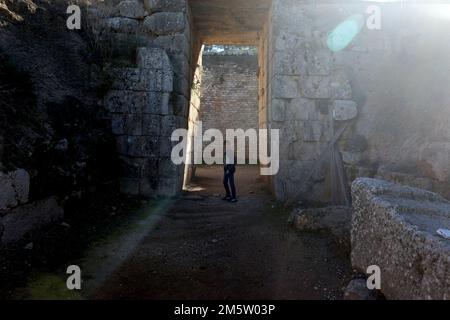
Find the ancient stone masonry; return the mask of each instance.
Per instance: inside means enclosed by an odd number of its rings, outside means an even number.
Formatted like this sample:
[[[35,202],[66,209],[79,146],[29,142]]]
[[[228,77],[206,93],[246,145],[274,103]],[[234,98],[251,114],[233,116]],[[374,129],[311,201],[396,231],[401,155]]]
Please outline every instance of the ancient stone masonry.
[[[170,159],[172,143],[170,139],[173,130],[177,128],[186,128],[188,114],[193,71],[196,66],[190,63],[194,60],[194,46],[191,33],[193,28],[187,1],[145,0],[110,1],[110,2],[93,10],[91,20],[101,20],[98,24],[100,39],[108,38],[112,47],[112,73],[113,83],[110,91],[105,98],[105,104],[110,113],[113,130],[117,138],[117,150],[120,156],[121,166],[121,189],[124,193],[147,196],[174,196],[180,191],[183,179],[183,167],[173,165]],[[131,67],[122,67],[123,61]]]
[[[333,136],[333,121],[352,120],[357,114],[356,104],[352,99],[352,89],[349,80],[333,61],[333,54],[326,46],[325,32],[315,25],[313,17],[314,13],[313,6],[293,1],[274,1],[272,8],[272,23],[269,27],[268,70],[269,91],[268,96],[268,127],[280,129],[280,136],[284,138],[280,140],[280,172],[272,181],[275,194],[281,200],[288,200],[292,198],[323,202],[329,199],[330,192],[328,188],[330,177],[327,173],[326,162],[320,163],[316,174],[310,177],[310,172],[318,165],[316,160],[320,158]]]
[[[443,93],[448,91],[445,85],[449,80],[448,71],[449,63],[448,54],[450,50],[447,40],[442,41],[438,31],[449,27],[449,20],[438,18],[432,8],[425,4],[408,6],[377,4],[381,12],[381,29],[369,29],[366,24],[368,3],[360,1],[332,2],[308,2],[288,0],[273,0],[267,28],[267,122],[269,127],[281,129],[280,162],[280,172],[271,182],[278,199],[292,198],[324,202],[330,201],[332,175],[327,161],[317,165],[317,161],[330,142],[331,137],[346,123],[347,127],[337,142],[348,183],[361,176],[377,177],[438,192],[449,198],[449,139],[448,110],[449,96]],[[354,21],[356,15],[362,28],[345,49],[337,50],[330,46],[330,34],[342,23]],[[429,57],[437,52],[441,58],[432,62]]]
[[[352,252],[351,257],[353,266],[363,272],[371,265],[379,265],[381,272],[381,290],[388,299],[450,299],[450,240],[445,239],[437,234],[438,228],[450,229],[450,203],[437,194],[419,189],[408,187],[403,187],[381,180],[366,178],[359,178],[353,182],[352,189],[354,213],[352,218],[351,239]]]
[[[105,100],[105,104],[111,115],[112,129],[117,138],[117,150],[120,156],[121,166],[121,191],[128,194],[152,196],[157,190],[160,195],[170,195],[176,192],[178,186],[176,181],[166,182],[177,176],[177,172],[171,172],[171,162],[167,156],[167,151],[163,149],[167,144],[166,139],[170,139],[170,133],[165,129],[172,121],[176,121],[173,115],[172,107],[169,103],[170,96],[173,90],[173,74],[171,65],[168,57],[164,50],[157,48],[137,48],[137,55],[138,68],[116,69],[114,76],[114,82]]]
[[[200,119],[204,130],[212,128],[220,130],[224,136],[227,129],[258,129],[258,94],[257,71],[257,55],[247,55],[245,50],[242,54],[236,54],[223,52],[219,53],[208,53],[203,55],[202,91]]]

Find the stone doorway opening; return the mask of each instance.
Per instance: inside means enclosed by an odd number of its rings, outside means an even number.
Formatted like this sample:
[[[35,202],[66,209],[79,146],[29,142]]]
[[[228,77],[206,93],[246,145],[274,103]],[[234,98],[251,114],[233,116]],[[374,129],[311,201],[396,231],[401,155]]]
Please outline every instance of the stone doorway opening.
[[[256,46],[246,45],[222,45],[203,45],[201,57],[192,88],[191,96],[196,99],[196,104],[192,106],[189,124],[190,132],[197,130],[200,134],[216,129],[225,139],[227,135],[227,130],[242,130],[242,132],[257,132],[259,127],[258,96],[258,50]],[[185,190],[202,190],[206,186],[211,175],[218,176],[215,183],[221,187],[221,177],[222,165],[207,165],[205,161],[201,164],[192,164],[187,166],[188,176],[185,180]],[[245,138],[245,148],[242,153],[237,155],[244,164],[240,164],[236,173],[236,178],[239,186],[243,186],[238,182],[242,179],[248,182],[249,174],[256,181],[260,181],[261,177],[258,168],[258,163],[252,163],[250,155],[251,151],[249,138]],[[202,141],[203,151],[214,141]],[[215,190],[214,194],[219,194],[223,191],[210,185],[208,189]],[[245,186],[245,193],[252,193],[255,191]],[[206,185],[201,184],[206,181]]]
[[[211,128],[215,128],[222,132],[224,137],[226,129],[256,129],[267,129],[267,111],[266,104],[267,84],[266,71],[268,62],[266,58],[269,20],[272,0],[245,1],[247,2],[216,0],[212,1],[194,0],[189,2],[194,25],[196,42],[194,49],[194,60],[197,59],[197,66],[194,73],[191,89],[188,123],[188,137],[187,158],[193,159],[193,137],[198,128],[199,120],[203,124],[202,132]],[[186,162],[184,178],[184,188],[197,176],[197,167]],[[257,179],[263,178],[264,184],[269,185],[271,179],[257,175]],[[246,159],[249,155],[247,142],[246,144]],[[245,171],[259,172],[253,168]]]

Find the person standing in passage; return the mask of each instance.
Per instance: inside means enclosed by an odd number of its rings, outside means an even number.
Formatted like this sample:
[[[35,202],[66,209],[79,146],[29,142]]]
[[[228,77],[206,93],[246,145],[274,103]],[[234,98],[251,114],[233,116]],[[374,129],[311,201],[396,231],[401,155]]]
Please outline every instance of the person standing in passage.
[[[234,150],[231,147],[229,142],[225,141],[224,144],[224,177],[223,182],[226,192],[226,196],[222,199],[233,203],[237,202],[235,185],[234,178],[234,174],[236,170],[236,158],[234,154]]]

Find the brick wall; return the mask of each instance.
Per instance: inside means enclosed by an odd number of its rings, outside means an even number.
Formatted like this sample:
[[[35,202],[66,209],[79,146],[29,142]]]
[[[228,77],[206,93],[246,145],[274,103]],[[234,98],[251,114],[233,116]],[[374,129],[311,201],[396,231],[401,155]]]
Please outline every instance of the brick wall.
[[[221,130],[225,136],[225,129],[242,129],[246,130],[250,128],[258,129],[258,85],[257,74],[258,66],[257,55],[217,55],[205,54],[203,57],[203,66],[200,119],[203,123],[203,130],[214,128]]]

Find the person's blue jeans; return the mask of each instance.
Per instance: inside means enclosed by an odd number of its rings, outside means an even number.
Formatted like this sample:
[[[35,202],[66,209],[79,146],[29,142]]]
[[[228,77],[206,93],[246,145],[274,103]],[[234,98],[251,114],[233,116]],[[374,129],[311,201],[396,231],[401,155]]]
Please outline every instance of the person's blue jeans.
[[[224,177],[223,182],[226,192],[226,196],[231,198],[234,199],[236,198],[236,190],[234,180],[234,172],[230,170],[224,172]]]

